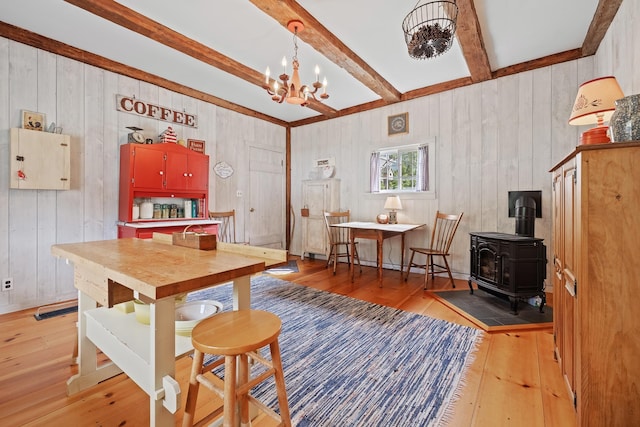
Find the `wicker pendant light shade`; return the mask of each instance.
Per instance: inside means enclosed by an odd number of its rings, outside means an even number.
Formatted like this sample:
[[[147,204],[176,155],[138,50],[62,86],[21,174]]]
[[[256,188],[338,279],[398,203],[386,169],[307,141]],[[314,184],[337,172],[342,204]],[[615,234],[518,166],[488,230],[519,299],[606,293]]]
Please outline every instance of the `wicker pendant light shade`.
[[[454,0],[444,1],[434,1],[423,3],[419,0],[412,11],[403,20],[402,26],[409,54],[412,58],[419,59],[434,58],[446,52],[451,47],[456,27],[458,8]]]

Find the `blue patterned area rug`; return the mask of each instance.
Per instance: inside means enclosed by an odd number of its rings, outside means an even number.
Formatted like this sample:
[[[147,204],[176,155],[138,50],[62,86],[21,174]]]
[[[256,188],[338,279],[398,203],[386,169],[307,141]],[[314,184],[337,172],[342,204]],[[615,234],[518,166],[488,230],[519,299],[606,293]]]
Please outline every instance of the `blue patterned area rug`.
[[[483,336],[483,331],[291,283],[266,275],[252,277],[252,307],[270,311],[280,316],[283,322],[280,343],[292,422],[297,427],[376,426],[440,426],[451,414],[451,407],[464,383],[465,373]],[[231,292],[228,284],[190,294],[187,300],[214,299],[223,303],[226,311],[232,308]],[[272,407],[277,408],[275,389],[271,381],[260,383],[253,391],[254,395]]]
[[[265,273],[275,275],[282,275],[299,272],[298,266],[296,260],[290,260],[287,264],[277,267],[272,268],[265,271]]]

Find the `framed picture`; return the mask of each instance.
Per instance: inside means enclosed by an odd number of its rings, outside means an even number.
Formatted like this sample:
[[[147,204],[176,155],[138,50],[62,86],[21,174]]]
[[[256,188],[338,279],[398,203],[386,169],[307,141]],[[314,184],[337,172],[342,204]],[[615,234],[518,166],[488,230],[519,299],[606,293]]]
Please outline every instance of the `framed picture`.
[[[404,112],[406,113],[397,114],[397,115],[388,116],[388,134],[389,136],[393,135],[402,134],[408,133],[409,129],[408,118],[408,113]]]
[[[187,148],[188,148],[194,151],[199,152],[204,154],[205,150],[205,140],[187,139]]]
[[[22,110],[22,128],[27,129],[39,131],[44,131],[45,125],[45,114],[41,113],[24,110]]]

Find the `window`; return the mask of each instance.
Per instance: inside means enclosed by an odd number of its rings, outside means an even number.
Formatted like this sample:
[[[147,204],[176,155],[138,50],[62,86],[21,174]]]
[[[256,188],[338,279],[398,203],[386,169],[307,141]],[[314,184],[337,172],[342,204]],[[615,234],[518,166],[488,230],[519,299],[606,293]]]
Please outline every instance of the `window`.
[[[415,145],[387,148],[374,151],[371,156],[370,173],[371,173],[370,188],[371,192],[378,192],[382,193],[389,192],[431,192],[430,182],[432,181],[430,174],[430,148],[433,144]]]

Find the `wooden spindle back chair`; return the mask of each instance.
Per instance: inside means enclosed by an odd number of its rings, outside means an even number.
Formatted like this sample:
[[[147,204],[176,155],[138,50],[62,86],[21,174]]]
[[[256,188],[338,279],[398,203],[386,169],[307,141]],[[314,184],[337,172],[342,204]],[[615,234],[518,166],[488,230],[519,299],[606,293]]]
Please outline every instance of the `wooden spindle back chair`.
[[[405,282],[412,267],[413,266],[425,269],[424,289],[427,288],[428,279],[430,275],[433,282],[435,274],[443,273],[447,273],[454,289],[455,285],[447,258],[450,255],[449,250],[459,224],[462,218],[463,212],[458,215],[452,214],[447,214],[437,211],[434,223],[432,230],[430,246],[428,248],[410,247],[411,254],[405,278]],[[418,253],[426,256],[425,264],[414,263],[414,255]],[[440,257],[445,265],[439,265],[434,262],[434,257]]]

